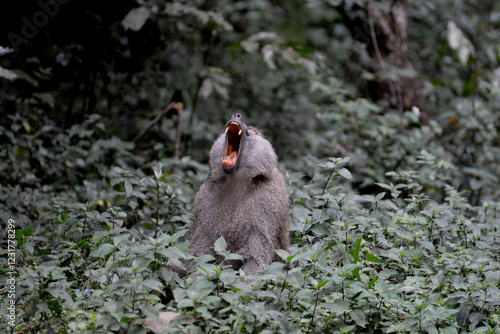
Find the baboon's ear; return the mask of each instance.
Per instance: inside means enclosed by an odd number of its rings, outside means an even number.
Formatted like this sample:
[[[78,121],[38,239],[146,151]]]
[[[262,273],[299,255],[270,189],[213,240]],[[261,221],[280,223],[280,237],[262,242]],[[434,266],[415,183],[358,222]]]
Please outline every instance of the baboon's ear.
[[[257,135],[262,136],[262,134],[259,130],[254,127],[251,126],[247,128],[247,134],[250,135]]]

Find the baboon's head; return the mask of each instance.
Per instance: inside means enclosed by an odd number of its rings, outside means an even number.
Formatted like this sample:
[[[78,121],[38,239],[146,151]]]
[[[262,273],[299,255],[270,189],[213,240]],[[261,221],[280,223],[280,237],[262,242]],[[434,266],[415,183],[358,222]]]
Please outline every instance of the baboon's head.
[[[277,159],[271,145],[262,135],[258,130],[245,124],[241,115],[237,113],[232,115],[225,128],[225,132],[217,139],[212,148],[210,155],[210,161],[211,175],[217,179],[226,175],[237,175],[251,177],[261,174],[265,174],[269,172],[276,163]],[[243,170],[243,173],[238,170]]]

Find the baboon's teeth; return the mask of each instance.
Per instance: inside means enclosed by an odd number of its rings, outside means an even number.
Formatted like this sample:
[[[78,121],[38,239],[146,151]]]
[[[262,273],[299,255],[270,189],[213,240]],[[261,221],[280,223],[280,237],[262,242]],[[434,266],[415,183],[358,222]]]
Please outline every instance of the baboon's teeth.
[[[229,127],[227,127],[225,131],[225,133],[226,135],[229,129]]]
[[[242,133],[242,129],[240,129],[238,133],[239,137]]]

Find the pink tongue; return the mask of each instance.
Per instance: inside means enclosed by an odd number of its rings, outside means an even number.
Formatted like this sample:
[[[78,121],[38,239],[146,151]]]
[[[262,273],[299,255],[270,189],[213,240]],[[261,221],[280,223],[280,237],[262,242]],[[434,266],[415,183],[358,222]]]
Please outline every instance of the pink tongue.
[[[235,161],[237,157],[238,152],[236,151],[232,151],[228,157],[222,158],[222,161],[223,165],[228,166],[233,166]]]

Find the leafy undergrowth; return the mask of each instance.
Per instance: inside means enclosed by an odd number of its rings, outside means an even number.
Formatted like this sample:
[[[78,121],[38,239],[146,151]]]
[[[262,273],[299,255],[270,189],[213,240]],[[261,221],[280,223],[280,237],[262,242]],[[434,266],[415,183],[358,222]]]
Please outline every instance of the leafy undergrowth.
[[[500,333],[500,257],[499,203],[485,202],[476,207],[469,205],[463,194],[446,184],[443,203],[438,203],[425,195],[423,189],[430,181],[409,171],[389,174],[394,184],[378,184],[381,192],[377,195],[359,195],[348,188],[351,174],[346,167],[349,159],[331,159],[316,165],[317,171],[312,180],[305,182],[301,177],[286,174],[291,201],[290,226],[292,245],[287,251],[277,251],[285,263],[274,263],[261,273],[246,278],[241,272],[210,263],[211,257],[203,256],[196,260],[198,274],[181,280],[166,264],[170,261],[182,265],[188,258],[190,215],[190,203],[196,189],[188,181],[194,167],[185,161],[178,177],[165,172],[162,164],[152,165],[151,175],[114,166],[99,182],[87,182],[79,190],[95,200],[84,203],[69,200],[69,194],[61,194],[64,200],[48,197],[44,189],[29,190],[12,187],[8,191],[18,191],[17,202],[3,204],[3,219],[21,216],[15,209],[46,223],[16,230],[18,252],[16,259],[16,327],[6,325],[7,309],[1,308],[1,332],[23,333],[145,333],[141,323],[145,317],[154,318],[159,312],[172,311],[182,314],[173,320],[170,332],[197,333]],[[423,169],[435,163],[426,151],[418,159]],[[219,239],[215,246],[220,255],[227,256],[224,239]],[[2,269],[6,273],[7,257],[1,255]],[[439,177],[440,165],[431,178]]]

